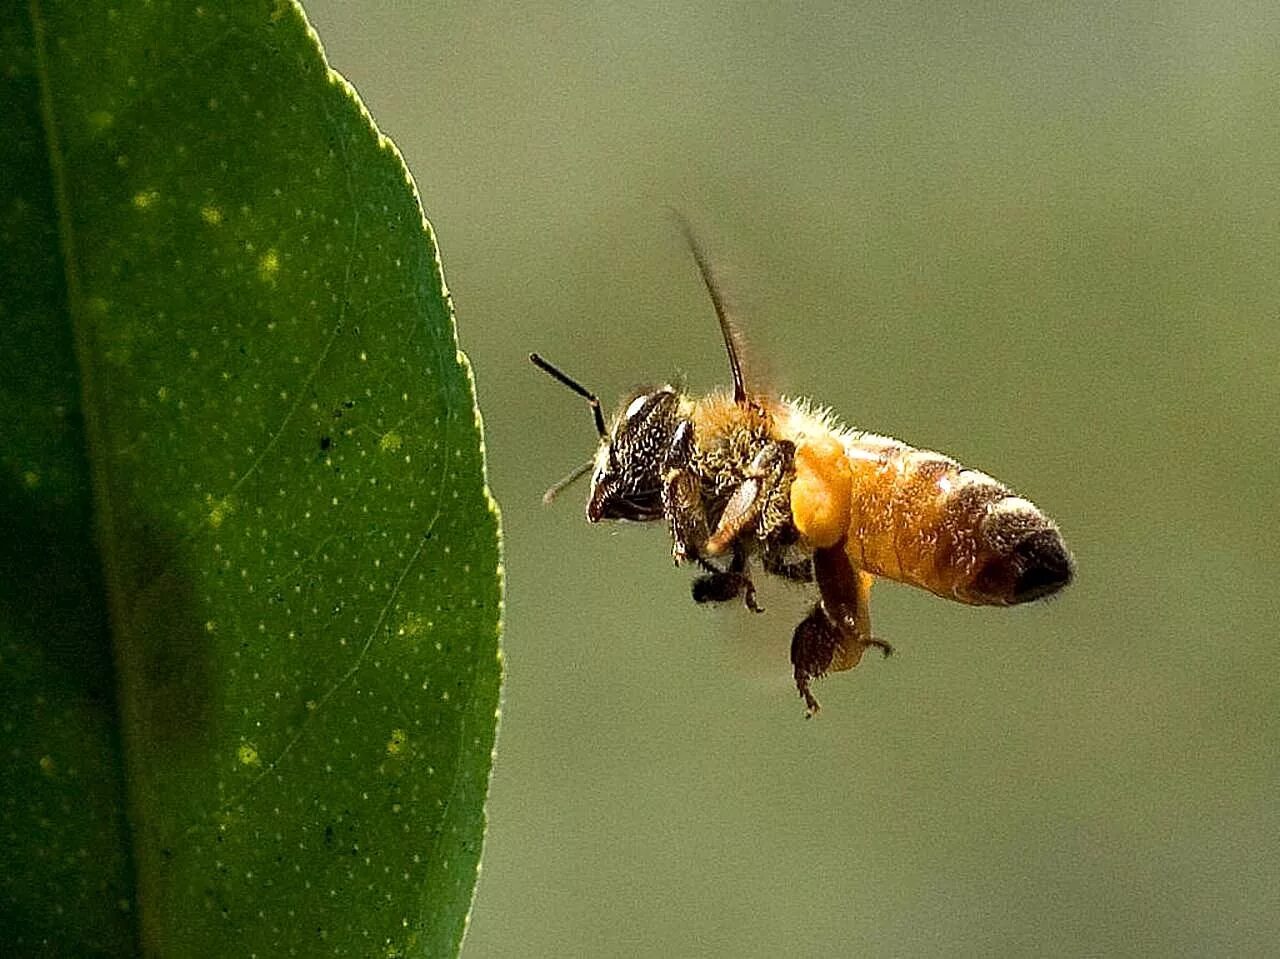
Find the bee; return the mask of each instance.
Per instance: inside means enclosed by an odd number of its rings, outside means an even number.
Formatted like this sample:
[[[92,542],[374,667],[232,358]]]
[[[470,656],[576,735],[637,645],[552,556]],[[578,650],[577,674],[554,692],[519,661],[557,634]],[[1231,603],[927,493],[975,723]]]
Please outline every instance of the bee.
[[[1066,587],[1073,577],[1073,561],[1056,526],[1038,507],[993,478],[940,453],[913,447],[893,438],[845,427],[831,412],[802,399],[778,397],[749,388],[743,374],[737,336],[707,256],[686,221],[679,221],[717,316],[732,378],[732,389],[694,398],[668,383],[638,392],[607,425],[597,396],[537,353],[529,354],[532,363],[589,402],[599,440],[596,455],[546,492],[545,503],[590,471],[587,521],[665,522],[670,530],[673,561],[700,569],[691,586],[696,603],[740,601],[759,613],[751,567],[758,563],[765,573],[817,586],[818,600],[794,631],[790,651],[794,682],[810,717],[820,709],[811,684],[828,673],[853,669],[872,646],[888,656],[893,648],[871,632],[869,593],[877,576],[918,587],[950,600],[972,605],[1012,606],[1048,597]]]

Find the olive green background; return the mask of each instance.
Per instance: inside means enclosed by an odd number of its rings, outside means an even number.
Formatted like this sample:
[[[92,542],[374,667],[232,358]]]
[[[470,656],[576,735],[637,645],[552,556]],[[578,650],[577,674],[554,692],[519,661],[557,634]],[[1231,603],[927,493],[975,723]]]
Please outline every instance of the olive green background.
[[[416,173],[439,243],[486,419],[491,483],[505,510],[508,674],[483,871],[464,956],[621,955],[652,956],[1261,955],[1280,941],[1280,677],[1276,441],[1280,410],[1280,14],[1272,3],[883,5],[313,3],[307,5],[334,65],[350,78]],[[660,529],[587,527],[580,488],[548,510],[539,494],[594,447],[586,406],[528,365],[526,351],[540,349],[613,402],[636,383],[684,374],[699,391],[727,380],[708,299],[664,207],[687,209],[716,255],[750,343],[780,389],[814,395],[856,423],[942,449],[1015,485],[1059,520],[1079,562],[1079,582],[1056,602],[1011,611],[966,609],[889,583],[877,586],[872,617],[900,655],[821,682],[822,715],[807,723],[790,681],[786,646],[806,593],[772,586],[765,614],[694,608]]]

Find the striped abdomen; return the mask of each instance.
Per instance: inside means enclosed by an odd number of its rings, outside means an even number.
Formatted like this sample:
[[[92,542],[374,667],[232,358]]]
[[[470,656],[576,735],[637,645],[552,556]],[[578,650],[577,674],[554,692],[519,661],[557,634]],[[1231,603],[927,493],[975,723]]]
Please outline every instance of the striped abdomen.
[[[939,595],[971,604],[1009,605],[1033,600],[1054,593],[1071,581],[1072,562],[1056,526],[1038,508],[986,474],[966,468],[941,454],[913,448],[888,437],[854,433],[843,440],[851,475],[851,507],[846,550],[853,565],[874,574],[927,589]]]

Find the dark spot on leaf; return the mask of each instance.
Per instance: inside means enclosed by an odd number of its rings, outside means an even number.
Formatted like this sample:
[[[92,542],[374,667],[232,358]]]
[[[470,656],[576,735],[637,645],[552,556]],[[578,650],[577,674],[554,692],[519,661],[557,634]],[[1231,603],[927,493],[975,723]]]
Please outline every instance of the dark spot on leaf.
[[[117,549],[122,561],[118,574],[127,594],[133,597],[127,632],[117,640],[129,648],[133,663],[132,694],[141,709],[139,719],[160,751],[178,748],[193,749],[204,743],[211,732],[212,691],[217,687],[211,676],[211,646],[204,640],[206,629],[190,578],[191,561],[183,554],[186,547],[180,535],[144,521],[131,530],[123,531]],[[142,512],[121,495],[122,509],[131,516]]]

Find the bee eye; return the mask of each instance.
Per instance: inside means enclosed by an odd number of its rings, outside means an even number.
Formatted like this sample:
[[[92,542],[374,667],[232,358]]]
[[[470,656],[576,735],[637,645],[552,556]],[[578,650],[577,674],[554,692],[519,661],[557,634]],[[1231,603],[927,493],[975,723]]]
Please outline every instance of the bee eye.
[[[625,411],[623,416],[624,420],[629,422],[638,416],[652,398],[651,394],[642,394],[634,399],[628,406]]]
[[[670,387],[663,387],[637,396],[630,402],[623,412],[618,425],[618,429],[635,427],[657,415],[660,409],[665,409],[670,402],[676,397]]]

